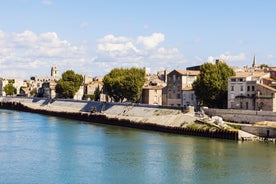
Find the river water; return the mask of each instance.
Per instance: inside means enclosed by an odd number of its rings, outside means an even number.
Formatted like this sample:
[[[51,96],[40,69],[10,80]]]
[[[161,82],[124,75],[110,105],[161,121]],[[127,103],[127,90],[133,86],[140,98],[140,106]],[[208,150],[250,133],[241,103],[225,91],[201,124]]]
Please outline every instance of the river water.
[[[0,110],[0,183],[101,183],[213,183],[276,183],[276,145],[272,143],[261,143],[243,142],[178,135],[113,126],[98,124],[86,124],[82,122],[60,118],[16,111]]]

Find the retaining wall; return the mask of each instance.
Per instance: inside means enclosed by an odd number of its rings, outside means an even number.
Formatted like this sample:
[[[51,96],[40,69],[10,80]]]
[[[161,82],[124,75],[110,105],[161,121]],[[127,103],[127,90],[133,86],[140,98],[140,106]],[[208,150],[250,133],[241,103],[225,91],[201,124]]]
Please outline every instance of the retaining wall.
[[[43,109],[35,108],[31,108],[28,106],[22,104],[25,103],[38,103],[35,105],[47,105],[50,103],[55,103],[56,106],[60,106],[60,108],[66,107],[74,105],[76,109],[88,109],[96,105],[99,110],[103,108],[102,104],[89,102],[83,103],[85,102],[59,101],[58,102],[46,101],[49,99],[40,100],[42,99],[37,99],[29,100],[31,99],[15,100],[14,101],[10,100],[0,99],[0,108],[16,110],[31,112],[49,115],[62,117],[84,121],[88,122],[99,123],[136,128],[158,131],[173,133],[188,135],[200,136],[205,137],[227,139],[234,140],[238,140],[238,131],[216,130],[208,130],[210,129],[202,130],[171,126],[166,126],[153,123],[141,122],[135,122],[130,120],[126,118],[124,119],[120,118],[113,118],[101,113],[94,113],[78,111],[72,112],[47,110]],[[108,108],[110,109],[115,105],[109,104],[106,106],[112,106]]]
[[[219,116],[223,118],[226,121],[234,122],[239,123],[254,123],[262,121],[276,121],[276,114],[275,112],[265,111],[260,111],[246,110],[226,109],[204,109],[204,111],[207,115],[212,116]]]

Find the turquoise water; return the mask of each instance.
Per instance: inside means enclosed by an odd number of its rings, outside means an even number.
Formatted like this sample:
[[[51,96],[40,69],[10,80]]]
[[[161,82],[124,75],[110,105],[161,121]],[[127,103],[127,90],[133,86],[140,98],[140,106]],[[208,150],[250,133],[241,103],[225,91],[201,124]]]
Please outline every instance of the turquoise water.
[[[276,183],[276,145],[272,143],[260,143],[242,142],[177,135],[97,124],[86,124],[82,122],[47,116],[36,114],[4,110],[0,110],[0,183],[132,183],[249,183]]]

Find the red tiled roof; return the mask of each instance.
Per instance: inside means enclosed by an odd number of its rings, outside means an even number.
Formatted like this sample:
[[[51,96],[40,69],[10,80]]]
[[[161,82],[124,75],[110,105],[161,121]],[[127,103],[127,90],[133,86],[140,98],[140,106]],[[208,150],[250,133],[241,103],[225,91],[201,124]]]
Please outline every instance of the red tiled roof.
[[[267,85],[262,84],[258,84],[258,85],[270,90],[274,92],[276,92],[276,89],[271,87]]]

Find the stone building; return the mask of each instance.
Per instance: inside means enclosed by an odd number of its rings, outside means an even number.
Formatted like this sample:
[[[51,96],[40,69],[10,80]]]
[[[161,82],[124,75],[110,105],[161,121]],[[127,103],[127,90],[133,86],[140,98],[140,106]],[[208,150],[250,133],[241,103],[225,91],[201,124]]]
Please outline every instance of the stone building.
[[[276,71],[274,67],[273,67],[268,70],[259,71],[251,72],[240,72],[236,73],[236,76],[233,76],[228,79],[228,108],[231,109],[257,110],[271,111],[276,112],[276,75]]]
[[[51,69],[51,76],[35,76],[31,77],[30,84],[30,89],[37,89],[37,96],[40,97],[55,98],[56,96],[55,87],[57,83],[57,82],[60,78],[58,75],[58,68],[55,66],[54,65]]]
[[[4,87],[10,82],[8,81],[12,81],[13,85],[16,89],[16,94],[14,95],[19,95],[20,93],[20,89],[24,87],[27,87],[28,84],[27,80],[21,79],[11,78],[9,79],[1,79],[0,82],[0,96],[6,96],[6,94],[4,90]]]
[[[142,97],[142,102],[143,104],[158,105],[162,105],[162,92],[163,86],[148,86],[143,88]]]
[[[194,91],[192,88],[192,84],[196,79],[200,72],[201,71],[191,70],[174,70],[168,74],[167,79],[167,84],[166,88],[163,89],[166,90],[162,93],[166,96],[166,103],[163,103],[163,105],[170,106],[180,106],[184,107],[188,106],[192,106],[196,107],[196,100],[195,96]]]

